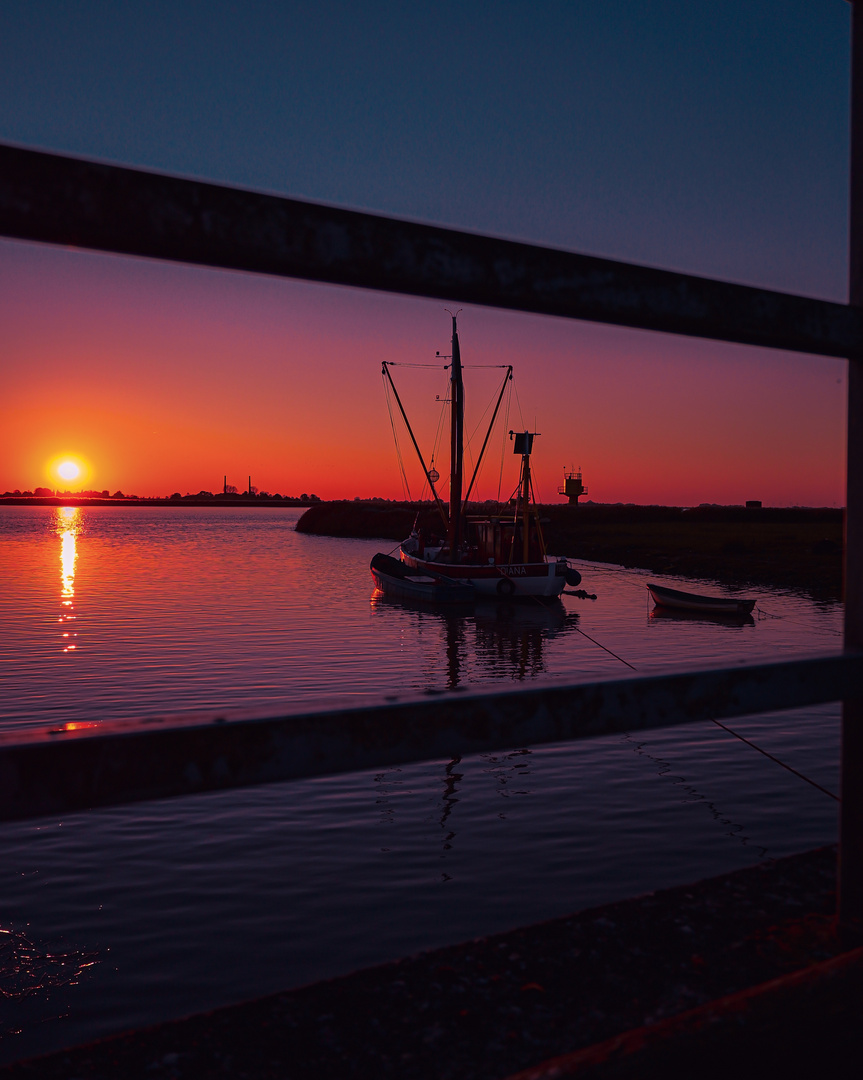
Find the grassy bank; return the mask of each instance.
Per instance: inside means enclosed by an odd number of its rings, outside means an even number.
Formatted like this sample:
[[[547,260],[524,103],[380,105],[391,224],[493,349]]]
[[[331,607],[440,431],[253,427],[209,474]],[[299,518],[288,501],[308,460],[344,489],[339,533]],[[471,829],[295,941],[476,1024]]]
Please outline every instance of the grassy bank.
[[[841,942],[834,923],[836,849],[820,849],[482,938],[437,949],[244,1003],[124,1033],[1,1068],[3,1080],[117,1080],[227,1078],[319,1080],[327,1075],[365,1080],[436,1080],[441,1077],[574,1076],[599,1078],[771,1076],[852,1076],[859,1049],[860,954]]]
[[[670,575],[711,578],[732,585],[754,584],[803,590],[823,599],[839,599],[841,591],[842,511],[833,509],[787,508],[698,507],[693,509],[624,505],[547,506],[541,508],[548,550],[555,555],[613,563]],[[322,535],[399,540],[408,535],[419,511],[422,522],[440,524],[436,510],[414,503],[344,502],[321,503],[309,509],[298,521],[297,531]]]

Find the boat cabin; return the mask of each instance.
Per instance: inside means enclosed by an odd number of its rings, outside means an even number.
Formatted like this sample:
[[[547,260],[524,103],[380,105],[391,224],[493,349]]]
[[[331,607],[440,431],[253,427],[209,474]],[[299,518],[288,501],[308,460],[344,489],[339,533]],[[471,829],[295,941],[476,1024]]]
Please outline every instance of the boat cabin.
[[[477,546],[478,562],[501,564],[544,561],[546,552],[537,512],[532,508],[527,516],[527,557],[525,558],[524,532],[525,522],[523,513],[517,519],[510,516],[468,517],[468,534]]]
[[[524,517],[520,514],[518,519],[508,516],[467,517],[467,543],[460,561],[473,564],[489,564],[504,565],[516,563],[544,561],[546,552],[537,512],[532,509],[528,516],[527,558],[525,558],[524,535]],[[423,559],[432,561],[449,562],[449,551],[445,542],[430,531],[421,530],[404,543],[405,550]]]

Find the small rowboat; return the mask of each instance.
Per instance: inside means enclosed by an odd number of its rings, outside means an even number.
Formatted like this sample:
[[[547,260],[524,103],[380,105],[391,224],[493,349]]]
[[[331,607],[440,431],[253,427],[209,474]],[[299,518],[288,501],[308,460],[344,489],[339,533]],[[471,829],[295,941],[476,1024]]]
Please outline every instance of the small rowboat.
[[[707,596],[689,593],[652,584],[647,584],[647,588],[656,605],[664,608],[703,613],[745,615],[750,614],[756,604],[754,600]]]
[[[370,570],[376,586],[384,595],[396,599],[450,604],[469,603],[475,599],[476,591],[472,584],[451,579],[442,574],[434,574],[414,569],[402,562],[382,553],[378,553],[371,559]]]

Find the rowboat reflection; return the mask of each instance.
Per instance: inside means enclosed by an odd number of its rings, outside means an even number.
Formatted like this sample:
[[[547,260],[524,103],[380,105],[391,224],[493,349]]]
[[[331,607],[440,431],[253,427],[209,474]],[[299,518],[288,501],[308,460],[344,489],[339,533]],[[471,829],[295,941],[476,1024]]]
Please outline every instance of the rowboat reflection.
[[[713,613],[677,610],[655,606],[648,614],[648,625],[686,622],[724,626],[731,628],[738,628],[755,625],[755,621],[752,615],[748,613]]]

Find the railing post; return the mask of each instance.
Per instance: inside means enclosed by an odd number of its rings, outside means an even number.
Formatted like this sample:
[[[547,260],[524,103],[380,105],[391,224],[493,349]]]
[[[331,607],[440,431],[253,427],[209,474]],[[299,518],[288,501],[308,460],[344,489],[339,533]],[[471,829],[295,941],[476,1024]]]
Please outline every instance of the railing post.
[[[863,937],[863,690],[861,686],[860,692],[843,700],[842,719],[840,838],[839,854],[838,915],[840,926],[854,938]],[[845,537],[845,649],[863,649],[863,357],[853,356],[848,361],[847,474]],[[850,169],[849,283],[849,304],[863,307],[863,0],[852,0],[851,55],[851,146]]]

